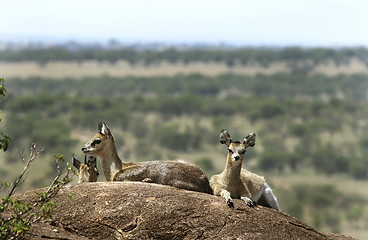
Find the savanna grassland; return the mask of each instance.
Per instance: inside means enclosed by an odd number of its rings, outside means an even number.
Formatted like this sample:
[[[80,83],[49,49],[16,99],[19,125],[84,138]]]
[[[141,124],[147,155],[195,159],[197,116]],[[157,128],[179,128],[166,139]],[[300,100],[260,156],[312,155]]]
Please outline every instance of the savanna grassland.
[[[6,80],[7,98],[1,102],[2,116],[1,129],[13,138],[8,151],[0,155],[0,181],[11,181],[19,173],[21,166],[21,151],[25,153],[33,140],[45,150],[32,167],[22,190],[26,190],[46,186],[54,173],[54,154],[59,153],[71,160],[72,152],[82,159],[81,146],[96,133],[98,121],[106,122],[113,131],[120,156],[127,161],[142,161],[158,159],[183,159],[198,164],[209,176],[222,170],[225,164],[226,148],[219,143],[219,132],[226,128],[235,140],[241,140],[250,132],[257,132],[257,145],[247,152],[244,166],[257,173],[264,175],[278,197],[281,209],[323,231],[338,232],[364,239],[368,237],[368,137],[368,50],[364,48],[320,49],[285,48],[279,49],[198,49],[178,50],[174,48],[158,51],[136,51],[131,49],[111,50],[91,49],[76,51],[58,48],[52,49],[0,51],[0,72]]]

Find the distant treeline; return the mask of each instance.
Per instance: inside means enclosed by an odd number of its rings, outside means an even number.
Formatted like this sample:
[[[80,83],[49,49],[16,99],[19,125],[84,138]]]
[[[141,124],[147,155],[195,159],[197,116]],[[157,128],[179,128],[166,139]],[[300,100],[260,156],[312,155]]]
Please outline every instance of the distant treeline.
[[[0,51],[0,61],[14,62],[29,61],[35,61],[41,64],[45,64],[51,61],[84,61],[89,60],[106,61],[112,64],[120,60],[124,60],[133,65],[137,63],[142,63],[148,65],[159,63],[165,61],[172,63],[182,63],[186,64],[194,62],[219,62],[226,63],[229,67],[236,64],[245,65],[257,64],[266,67],[275,62],[286,62],[292,64],[301,61],[309,61],[313,65],[331,61],[338,65],[347,63],[353,58],[357,59],[363,63],[368,64],[368,49],[363,47],[359,48],[302,48],[298,47],[276,48],[235,48],[228,49],[224,48],[200,49],[190,49],[182,50],[174,48],[170,48],[158,51],[150,50],[137,50],[130,48],[124,48],[112,50],[97,49],[91,48],[92,49],[70,50],[64,47],[52,47],[44,49],[34,49],[6,50]]]
[[[255,96],[280,99],[297,98],[308,99],[326,97],[331,98],[335,97],[363,101],[367,101],[368,80],[368,74],[341,75],[330,77],[322,75],[312,75],[280,73],[268,76],[264,75],[248,76],[229,74],[220,75],[215,77],[204,76],[199,74],[185,75],[179,75],[172,77],[116,77],[104,76],[91,78],[91,77],[78,80],[68,78],[60,80],[54,80],[46,78],[36,77],[25,79],[24,80],[15,78],[8,81],[7,86],[9,90],[9,94],[15,93],[20,94],[36,94],[44,92],[51,92],[66,95],[89,96],[101,96],[116,97],[138,95],[155,96],[159,95],[166,96],[188,95],[209,96],[231,95],[250,96]]]

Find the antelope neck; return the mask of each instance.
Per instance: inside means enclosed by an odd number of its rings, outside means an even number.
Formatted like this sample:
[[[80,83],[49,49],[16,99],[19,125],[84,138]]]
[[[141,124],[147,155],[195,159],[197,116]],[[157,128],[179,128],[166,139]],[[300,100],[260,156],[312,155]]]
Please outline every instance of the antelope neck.
[[[118,171],[122,169],[122,162],[118,155],[116,149],[115,144],[113,141],[109,150],[108,148],[101,157],[102,162],[102,166],[105,177],[110,178]]]
[[[242,165],[242,161],[241,159],[237,160],[240,162],[236,166],[232,165],[231,155],[227,157],[227,162],[223,174],[224,172],[224,176],[225,175],[230,178],[230,177],[233,178],[238,179],[240,176],[241,169]]]

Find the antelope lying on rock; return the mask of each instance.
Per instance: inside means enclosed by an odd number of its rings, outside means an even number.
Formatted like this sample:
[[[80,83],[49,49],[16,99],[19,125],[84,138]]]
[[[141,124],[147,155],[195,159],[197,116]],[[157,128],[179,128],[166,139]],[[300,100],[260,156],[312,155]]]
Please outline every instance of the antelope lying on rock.
[[[97,161],[96,163],[97,158],[93,156],[89,156],[88,160],[87,162],[87,157],[85,154],[84,164],[80,164],[82,163],[76,158],[74,154],[73,153],[72,159],[73,157],[73,166],[77,168],[79,173],[79,179],[78,183],[89,182],[96,182],[99,174],[97,166]]]
[[[178,188],[207,193],[212,194],[212,190],[207,177],[200,168],[195,165],[181,161],[151,161],[135,163],[128,163],[121,160],[118,155],[116,149],[114,138],[108,126],[104,123],[98,123],[98,133],[89,141],[83,146],[82,151],[87,154],[99,157],[101,157],[102,167],[106,181],[143,181],[173,186]]]
[[[277,200],[271,189],[265,181],[263,177],[242,168],[242,163],[246,149],[246,148],[255,146],[256,133],[251,133],[247,136],[245,138],[243,142],[237,141],[233,142],[228,131],[222,130],[220,134],[220,142],[228,147],[228,152],[226,165],[224,171],[220,174],[212,176],[210,180],[211,189],[212,188],[215,195],[222,196],[226,201],[229,207],[233,207],[232,198],[239,198],[246,202],[248,206],[254,207],[254,202],[258,204],[278,210],[279,210]]]

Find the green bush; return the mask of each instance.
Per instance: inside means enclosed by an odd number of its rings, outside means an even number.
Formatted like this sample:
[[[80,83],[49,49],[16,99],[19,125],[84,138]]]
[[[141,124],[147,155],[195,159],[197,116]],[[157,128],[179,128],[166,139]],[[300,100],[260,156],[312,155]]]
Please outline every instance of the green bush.
[[[271,151],[266,151],[259,154],[258,159],[258,166],[261,170],[266,171],[283,171],[287,165],[287,159],[289,155],[288,153],[280,151],[274,150],[269,150]]]
[[[291,215],[299,219],[302,219],[304,214],[304,206],[302,202],[298,200],[296,201],[292,201],[287,204],[285,211]]]
[[[358,179],[363,180],[368,178],[368,159],[364,157],[362,158],[360,158],[352,157],[349,162],[349,173],[356,179]]]
[[[277,103],[268,103],[262,106],[261,105],[260,111],[259,109],[262,118],[268,119],[272,118],[285,114],[285,112],[284,108]]]
[[[360,219],[364,216],[364,206],[363,206],[359,204],[355,204],[351,206],[350,206],[346,214],[347,218],[350,220],[356,221]]]
[[[295,136],[300,137],[304,137],[308,134],[309,130],[307,126],[304,124],[294,123],[289,126],[289,129],[290,133],[294,135]]]
[[[204,157],[195,161],[196,166],[197,165],[209,176],[213,175],[215,171],[215,167],[213,162],[210,158],[206,157]]]
[[[349,172],[350,161],[342,155],[335,149],[332,147],[327,147],[325,148],[321,148],[315,151],[315,152],[312,159],[312,163],[314,167],[317,171],[323,172],[328,174],[337,173],[345,173]]]
[[[332,231],[337,233],[340,232],[341,224],[343,220],[343,216],[347,216],[351,220],[358,220],[362,217],[366,200],[363,196],[351,196],[351,194],[347,194],[339,190],[333,185],[298,184],[292,185],[291,190],[284,190],[284,196],[288,196],[282,201],[283,209],[289,214],[307,222],[310,221],[311,226],[324,229],[328,228]],[[339,212],[335,210],[339,208]]]

